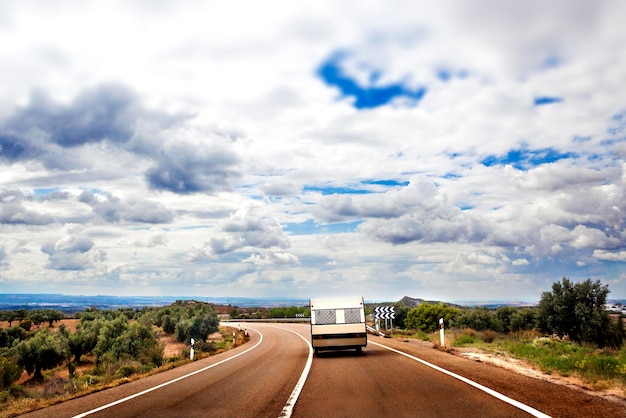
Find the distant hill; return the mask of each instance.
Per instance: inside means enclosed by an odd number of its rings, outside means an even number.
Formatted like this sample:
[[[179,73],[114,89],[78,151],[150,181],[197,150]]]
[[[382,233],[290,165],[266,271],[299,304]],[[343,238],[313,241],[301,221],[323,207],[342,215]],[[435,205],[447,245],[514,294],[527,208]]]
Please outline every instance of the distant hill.
[[[382,303],[379,305],[384,305],[401,304],[406,306],[412,308],[416,307],[423,303],[434,304],[444,303],[445,304],[452,307],[461,307],[461,305],[440,301],[426,300],[419,298],[414,298],[407,296],[405,296],[397,302],[392,302]]]
[[[416,307],[423,303],[436,304],[441,303],[445,303],[451,306],[460,306],[457,305],[439,301],[430,301],[419,298],[413,298],[408,296],[404,296],[403,298],[396,302],[388,302],[370,303],[367,305],[385,306],[389,306],[399,304],[404,305],[410,308]]]
[[[418,299],[412,298],[408,296],[404,296],[403,298],[398,301],[398,303],[403,304],[409,307],[415,307],[425,302],[423,299],[419,298]]]

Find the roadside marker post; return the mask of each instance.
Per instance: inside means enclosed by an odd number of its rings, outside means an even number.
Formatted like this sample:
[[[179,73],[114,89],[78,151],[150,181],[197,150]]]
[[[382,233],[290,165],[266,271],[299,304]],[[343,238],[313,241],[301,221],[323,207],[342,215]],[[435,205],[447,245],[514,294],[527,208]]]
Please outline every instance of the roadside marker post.
[[[445,346],[444,331],[444,319],[442,318],[439,319],[440,329],[440,346]]]
[[[190,360],[194,361],[194,346],[195,342],[194,338],[191,338],[190,345]]]

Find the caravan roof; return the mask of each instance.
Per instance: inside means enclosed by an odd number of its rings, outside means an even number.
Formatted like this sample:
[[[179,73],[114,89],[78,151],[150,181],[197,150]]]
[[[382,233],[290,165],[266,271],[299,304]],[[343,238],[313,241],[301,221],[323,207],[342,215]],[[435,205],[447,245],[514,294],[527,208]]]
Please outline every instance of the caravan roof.
[[[363,307],[363,297],[337,297],[335,298],[311,298],[310,303],[311,309],[337,309],[346,308]]]

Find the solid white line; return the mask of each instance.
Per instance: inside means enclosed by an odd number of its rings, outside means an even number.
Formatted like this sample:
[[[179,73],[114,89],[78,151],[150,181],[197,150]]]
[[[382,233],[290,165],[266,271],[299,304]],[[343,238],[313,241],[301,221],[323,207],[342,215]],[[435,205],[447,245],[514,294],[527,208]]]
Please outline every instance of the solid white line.
[[[305,341],[309,348],[309,352],[307,362],[303,371],[293,391],[279,416],[281,418],[287,418],[291,417],[294,407],[296,403],[307,378],[312,364],[313,356],[313,350],[309,341],[304,337],[300,334],[294,331],[288,329],[284,329],[297,335]]]
[[[245,354],[259,346],[263,340],[263,336],[261,332],[253,330],[260,335],[260,339],[258,343],[244,351],[233,356],[208,366],[172,380],[153,387],[129,396],[94,409],[75,416],[72,418],[81,418],[106,409],[143,395],[166,386],[179,381],[207,370]]]
[[[545,418],[549,418],[551,417],[533,408],[518,401],[512,399],[496,391],[481,385],[471,380],[430,363],[401,351],[395,349],[375,342],[370,341],[370,343],[397,353],[412,359],[443,373],[466,383],[495,397],[528,413],[536,417]]]

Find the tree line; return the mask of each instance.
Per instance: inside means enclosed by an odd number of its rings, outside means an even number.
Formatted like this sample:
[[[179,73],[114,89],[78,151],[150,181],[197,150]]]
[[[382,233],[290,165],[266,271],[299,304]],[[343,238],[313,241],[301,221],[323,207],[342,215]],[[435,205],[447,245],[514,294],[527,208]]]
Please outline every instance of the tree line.
[[[593,344],[601,348],[607,347],[617,349],[622,348],[626,335],[622,318],[612,319],[605,307],[610,288],[599,281],[593,282],[589,279],[575,283],[566,278],[552,284],[552,290],[542,293],[538,306],[521,308],[506,306],[490,309],[485,307],[463,308],[455,307],[442,303],[423,303],[413,308],[400,304],[395,305],[395,323],[404,328],[420,330],[429,333],[433,332],[439,328],[439,319],[443,317],[445,328],[470,328],[477,331],[491,330],[496,332],[507,333],[528,330],[537,330],[543,333],[569,339],[576,342]]]

